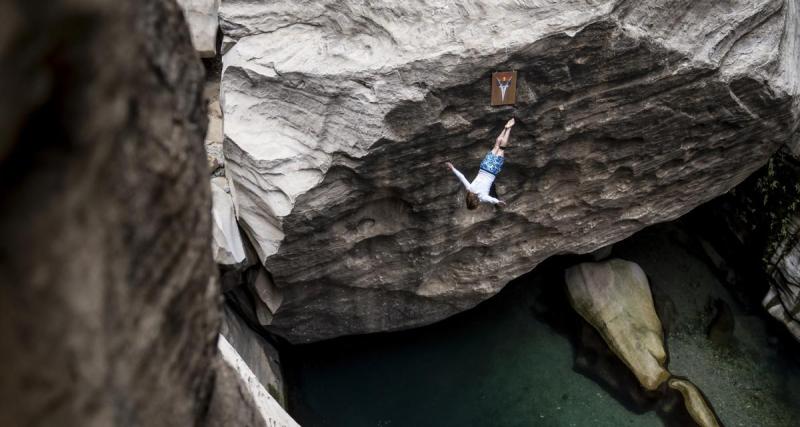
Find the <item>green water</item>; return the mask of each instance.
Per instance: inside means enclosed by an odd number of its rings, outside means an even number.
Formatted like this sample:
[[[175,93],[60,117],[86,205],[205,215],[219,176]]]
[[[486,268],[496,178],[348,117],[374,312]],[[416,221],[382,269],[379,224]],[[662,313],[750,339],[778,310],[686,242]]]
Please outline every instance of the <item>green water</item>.
[[[580,350],[577,336],[584,324],[566,303],[561,276],[563,268],[576,260],[562,258],[544,264],[528,275],[508,285],[503,292],[474,309],[434,325],[403,332],[351,337],[292,348],[283,358],[289,361],[290,412],[303,426],[645,426],[680,425],[687,421],[665,420],[646,405],[635,404],[626,391],[625,378],[630,373],[615,371],[611,376],[611,383],[622,377],[616,388],[593,373],[574,367],[577,354],[583,354],[583,360],[595,360],[598,355]],[[721,349],[711,345],[700,330],[679,323],[667,337],[674,373],[687,376],[701,387],[727,425],[791,426],[800,416],[800,370],[797,363],[766,346],[766,336],[754,338],[763,339],[766,357],[739,343]],[[657,229],[620,246],[615,252],[668,276],[670,280],[650,279],[656,296],[671,297],[656,286],[673,286],[686,274],[703,275],[704,264]],[[672,250],[671,259],[682,264],[666,273],[655,268],[664,263],[664,253]],[[753,327],[739,327],[750,337]],[[703,280],[714,281],[712,274]],[[751,322],[765,322],[760,317]]]

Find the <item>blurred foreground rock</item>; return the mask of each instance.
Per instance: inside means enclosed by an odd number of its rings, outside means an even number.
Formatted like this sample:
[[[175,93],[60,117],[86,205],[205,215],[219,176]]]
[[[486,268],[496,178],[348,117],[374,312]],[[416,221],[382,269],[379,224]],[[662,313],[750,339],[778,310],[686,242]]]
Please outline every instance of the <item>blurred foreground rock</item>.
[[[207,126],[202,101],[203,69],[192,49],[188,29],[175,2],[150,0],[133,3],[64,1],[50,3],[46,14],[35,11],[23,2],[7,2],[3,8],[12,25],[0,37],[3,91],[0,136],[2,172],[0,239],[0,339],[3,380],[0,384],[0,424],[9,426],[36,425],[89,426],[130,425],[196,425],[202,421],[213,384],[212,364],[217,356],[216,340],[219,324],[219,292],[210,251],[210,198],[202,139]]]
[[[211,199],[203,140],[207,121],[203,105],[203,69],[191,44],[189,31],[176,2],[164,0],[145,0],[134,2],[59,0],[48,3],[46,12],[20,1],[5,2],[0,6],[6,27],[0,34],[0,176],[5,184],[0,187],[0,316],[0,426],[183,426],[228,425],[242,419],[258,420],[237,425],[267,425],[262,399],[237,377],[244,369],[220,356],[218,348],[221,297],[211,249]],[[278,407],[279,417],[289,417]]]

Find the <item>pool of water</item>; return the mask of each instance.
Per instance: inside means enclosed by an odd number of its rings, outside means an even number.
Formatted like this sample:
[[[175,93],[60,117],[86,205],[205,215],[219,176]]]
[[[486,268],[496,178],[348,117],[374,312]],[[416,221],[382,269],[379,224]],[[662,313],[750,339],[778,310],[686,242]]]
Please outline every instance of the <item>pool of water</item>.
[[[599,356],[581,344],[586,325],[565,302],[562,269],[577,259],[564,257],[546,262],[533,272],[509,284],[500,294],[472,310],[430,326],[401,332],[349,337],[291,348],[285,354],[290,392],[290,413],[304,426],[646,426],[679,425],[686,422],[683,413],[671,416],[629,396],[637,393],[630,374],[618,363],[605,373],[592,372]],[[703,319],[672,321],[667,340],[672,370],[699,385],[727,425],[789,426],[800,417],[800,369],[796,360],[769,345],[763,318],[742,312],[747,320],[731,343],[718,347],[705,338]],[[670,300],[672,316],[696,314],[689,307],[673,308],[683,302],[670,292],[683,292],[680,288],[664,291],[655,288],[673,286],[689,273],[704,282],[701,287],[692,281],[690,289],[706,287],[724,293],[721,284],[704,284],[716,280],[701,260],[659,228],[630,239],[614,250],[617,255],[639,262],[650,276],[655,296]],[[669,261],[687,264],[672,269],[662,266],[667,252]]]

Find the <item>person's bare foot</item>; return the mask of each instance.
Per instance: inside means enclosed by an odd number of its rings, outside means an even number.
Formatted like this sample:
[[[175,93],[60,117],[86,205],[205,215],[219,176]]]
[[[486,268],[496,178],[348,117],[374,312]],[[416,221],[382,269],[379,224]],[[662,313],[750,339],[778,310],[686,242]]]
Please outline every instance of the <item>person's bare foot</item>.
[[[505,129],[509,129],[514,126],[515,122],[515,120],[513,117],[506,123],[505,128]]]

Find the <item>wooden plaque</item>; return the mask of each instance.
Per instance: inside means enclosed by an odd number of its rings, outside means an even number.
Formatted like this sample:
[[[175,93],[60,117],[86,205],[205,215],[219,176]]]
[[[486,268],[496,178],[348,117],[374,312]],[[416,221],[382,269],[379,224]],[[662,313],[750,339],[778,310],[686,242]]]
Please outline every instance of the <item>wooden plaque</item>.
[[[501,72],[496,72],[492,73],[491,90],[491,106],[510,105],[515,104],[516,100],[517,71],[505,71]]]

